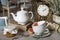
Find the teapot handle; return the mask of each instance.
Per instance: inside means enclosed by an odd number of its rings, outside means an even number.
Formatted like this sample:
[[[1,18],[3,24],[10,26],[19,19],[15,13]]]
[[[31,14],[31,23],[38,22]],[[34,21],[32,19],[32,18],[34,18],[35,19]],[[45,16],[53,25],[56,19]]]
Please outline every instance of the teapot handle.
[[[31,13],[32,17],[31,15],[31,20],[33,17],[33,12],[31,11],[28,12]]]

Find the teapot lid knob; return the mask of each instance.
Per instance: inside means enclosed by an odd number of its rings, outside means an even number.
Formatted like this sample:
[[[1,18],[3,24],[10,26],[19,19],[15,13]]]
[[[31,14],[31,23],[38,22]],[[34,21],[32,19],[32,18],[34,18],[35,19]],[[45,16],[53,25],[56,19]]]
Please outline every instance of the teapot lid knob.
[[[22,10],[25,8],[21,7],[21,11]]]

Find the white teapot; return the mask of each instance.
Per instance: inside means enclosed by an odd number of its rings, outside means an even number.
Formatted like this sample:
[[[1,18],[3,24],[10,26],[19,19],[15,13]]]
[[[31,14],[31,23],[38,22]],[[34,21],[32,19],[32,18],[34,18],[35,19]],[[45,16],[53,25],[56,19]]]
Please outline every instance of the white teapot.
[[[21,7],[21,11],[18,11],[16,15],[13,14],[15,13],[11,13],[11,15],[12,15],[14,20],[19,24],[24,25],[30,20],[28,19],[32,19],[33,18],[33,14],[30,10],[29,12],[22,9],[25,9]],[[32,16],[29,17],[28,13],[29,14],[30,12]]]

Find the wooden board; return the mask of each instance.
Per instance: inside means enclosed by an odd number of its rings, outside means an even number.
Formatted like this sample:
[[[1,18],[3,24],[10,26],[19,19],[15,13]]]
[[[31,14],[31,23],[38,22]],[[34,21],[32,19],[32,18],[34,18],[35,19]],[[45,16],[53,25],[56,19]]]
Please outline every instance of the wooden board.
[[[31,27],[29,26],[33,23],[31,22],[29,22],[25,25],[21,25],[17,23],[14,21],[10,23],[15,26],[16,26],[17,29],[22,29],[20,30],[26,31],[28,27]]]

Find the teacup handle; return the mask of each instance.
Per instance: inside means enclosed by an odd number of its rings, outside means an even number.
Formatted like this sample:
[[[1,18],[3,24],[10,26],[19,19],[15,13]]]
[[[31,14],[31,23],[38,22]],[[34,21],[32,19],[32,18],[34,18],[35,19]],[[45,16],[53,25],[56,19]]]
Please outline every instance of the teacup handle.
[[[28,12],[32,14],[30,15],[32,15],[30,19],[34,18],[33,17],[33,12],[31,11]]]

